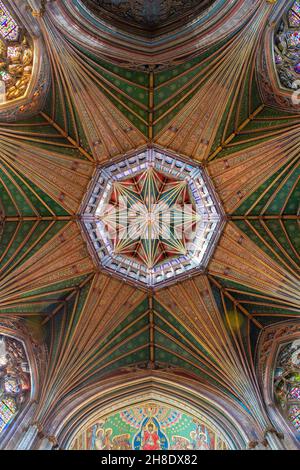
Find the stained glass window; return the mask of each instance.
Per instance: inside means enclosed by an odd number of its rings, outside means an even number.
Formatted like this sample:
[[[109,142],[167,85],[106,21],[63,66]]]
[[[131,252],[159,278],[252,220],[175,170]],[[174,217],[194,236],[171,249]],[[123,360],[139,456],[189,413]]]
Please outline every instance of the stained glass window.
[[[279,80],[284,87],[294,90],[300,88],[300,0],[294,2],[294,6],[288,11],[282,20],[275,34],[274,43],[275,50],[274,52],[276,68],[277,68]]]
[[[7,427],[23,406],[29,396],[30,388],[30,375],[29,366],[26,354],[22,344],[13,338],[4,335],[0,335],[0,434]]]
[[[291,399],[295,399],[300,401],[300,387],[293,387],[290,392],[288,397]]]
[[[275,373],[274,376],[274,382],[276,399],[281,409],[283,414],[286,418],[296,429],[300,434],[300,340],[297,340],[282,347],[278,355]]]
[[[289,418],[292,423],[297,430],[300,431],[300,406],[292,406],[289,411]]]
[[[0,1],[0,33],[3,38],[9,41],[17,41],[19,37],[20,29],[19,27],[13,18],[4,4],[4,2]]]
[[[9,4],[0,0],[0,104],[22,97],[26,93],[32,73],[33,53],[33,48],[24,28],[21,29],[8,10]]]
[[[2,400],[0,404],[0,432],[4,429],[6,425],[10,422],[13,417],[15,413],[14,409],[9,407],[5,400]]]
[[[299,27],[300,25],[300,1],[298,0],[294,3],[294,4],[292,8],[289,13],[289,25],[292,27]]]

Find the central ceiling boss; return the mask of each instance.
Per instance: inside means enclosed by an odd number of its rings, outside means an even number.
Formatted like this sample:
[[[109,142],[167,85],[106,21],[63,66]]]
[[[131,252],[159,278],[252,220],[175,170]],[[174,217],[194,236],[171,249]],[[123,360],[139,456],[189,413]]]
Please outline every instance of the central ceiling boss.
[[[98,168],[82,207],[81,224],[86,240],[102,269],[118,276],[145,287],[154,288],[173,282],[204,270],[221,233],[225,221],[223,211],[205,169],[194,162],[152,146]]]

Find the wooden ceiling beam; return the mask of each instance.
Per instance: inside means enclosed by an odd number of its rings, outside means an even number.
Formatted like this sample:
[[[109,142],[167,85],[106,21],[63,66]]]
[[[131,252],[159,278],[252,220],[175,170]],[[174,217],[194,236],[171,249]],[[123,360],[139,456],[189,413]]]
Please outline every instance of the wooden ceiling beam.
[[[279,215],[228,215],[227,217],[228,219],[233,221],[238,220],[300,220],[300,215],[285,215],[281,214]]]

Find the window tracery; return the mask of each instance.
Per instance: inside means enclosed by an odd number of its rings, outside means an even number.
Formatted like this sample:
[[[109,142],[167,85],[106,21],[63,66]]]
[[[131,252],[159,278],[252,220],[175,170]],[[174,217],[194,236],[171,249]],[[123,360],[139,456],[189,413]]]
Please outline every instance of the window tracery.
[[[296,0],[291,8],[283,18],[279,27],[275,35],[275,52],[274,50],[275,58],[275,62],[280,82],[284,87],[295,90],[300,88],[300,0]]]
[[[23,407],[29,394],[31,386],[29,365],[23,345],[18,341],[11,337],[0,335],[0,433],[8,426],[16,415]]]
[[[300,437],[300,339],[282,347],[279,353],[277,360],[274,379],[274,388],[277,401],[286,419],[294,426]]]
[[[10,13],[4,1],[0,1],[0,104],[19,98],[25,95],[31,78],[33,65],[33,48],[25,31],[17,23]]]

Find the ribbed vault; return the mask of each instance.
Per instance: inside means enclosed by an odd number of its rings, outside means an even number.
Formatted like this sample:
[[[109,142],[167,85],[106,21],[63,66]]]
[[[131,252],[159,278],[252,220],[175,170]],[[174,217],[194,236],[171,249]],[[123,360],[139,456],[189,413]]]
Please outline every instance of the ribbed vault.
[[[260,94],[258,68],[260,50],[270,27],[267,19],[281,11],[281,7],[266,1],[234,1],[223,16],[224,36],[205,40],[202,20],[197,23],[191,43],[178,36],[178,48],[169,64],[165,56],[174,43],[163,46],[145,62],[145,56],[137,51],[132,55],[135,66],[127,60],[132,50],[124,48],[124,58],[111,37],[106,36],[107,50],[96,36],[91,39],[87,20],[74,36],[71,26],[72,8],[64,2],[48,3],[32,20],[44,41],[51,68],[51,84],[46,102],[30,116],[8,122],[3,118],[0,125],[0,318],[33,322],[37,341],[47,340],[48,360],[31,423],[38,423],[41,437],[55,436],[63,447],[69,442],[66,435],[55,429],[56,420],[50,420],[65,403],[101,381],[109,381],[111,376],[134,377],[143,371],[151,377],[159,373],[169,375],[172,393],[176,393],[176,377],[184,377],[244,414],[255,430],[239,440],[239,445],[247,446],[246,440],[263,440],[265,431],[273,424],[267,412],[256,370],[255,353],[259,337],[270,324],[276,328],[283,321],[299,321],[299,157],[300,141],[299,108],[281,106]],[[152,144],[192,159],[206,167],[226,213],[227,224],[205,273],[153,293],[128,284],[99,271],[81,234],[78,222],[82,200],[99,165]],[[212,37],[220,11],[217,7],[206,20]],[[132,46],[138,48],[138,41],[132,40]],[[246,24],[240,28],[241,15]],[[63,17],[67,27],[62,29]],[[194,47],[197,38],[197,54]]]

